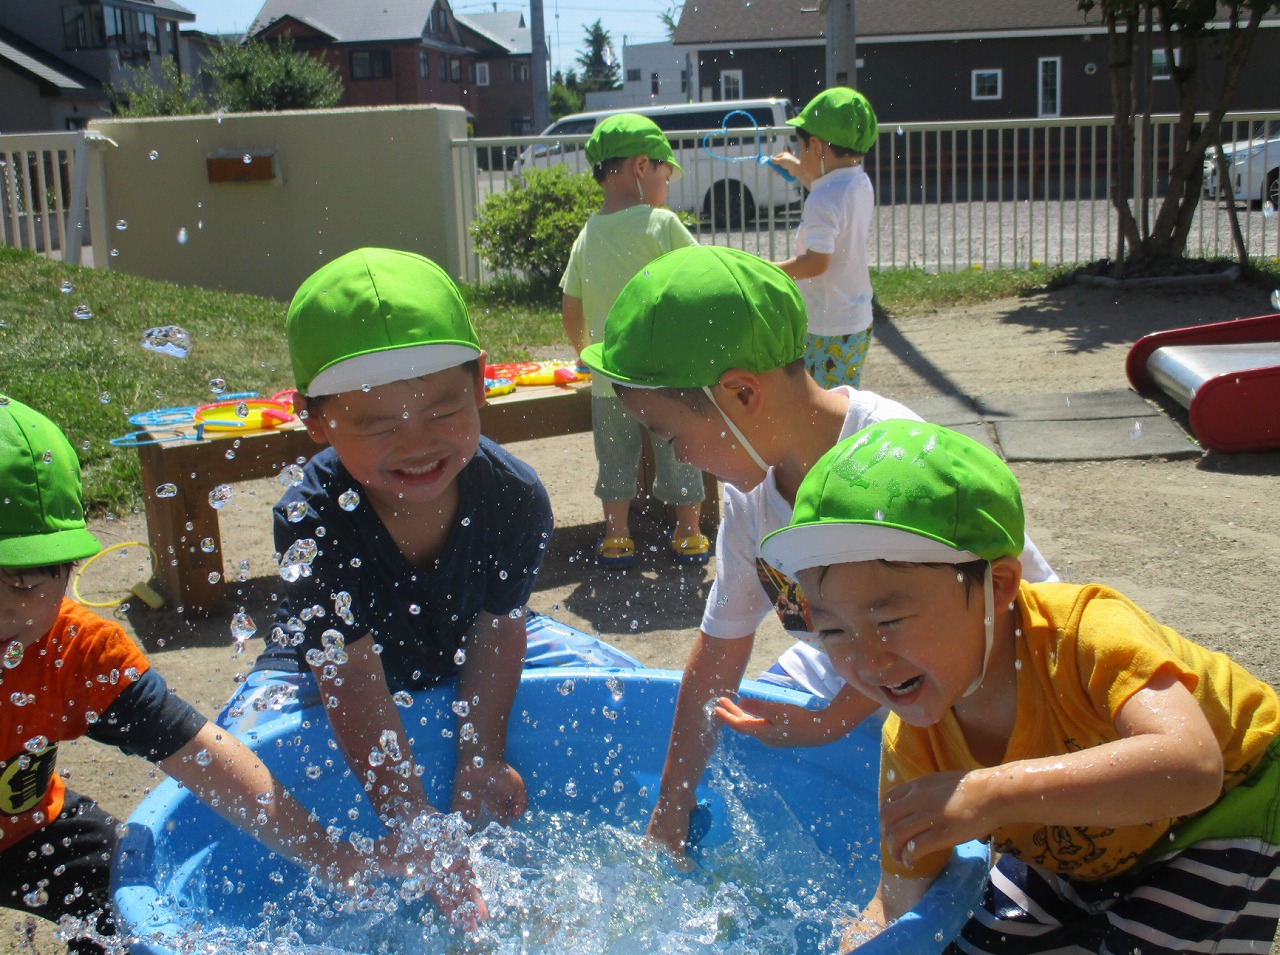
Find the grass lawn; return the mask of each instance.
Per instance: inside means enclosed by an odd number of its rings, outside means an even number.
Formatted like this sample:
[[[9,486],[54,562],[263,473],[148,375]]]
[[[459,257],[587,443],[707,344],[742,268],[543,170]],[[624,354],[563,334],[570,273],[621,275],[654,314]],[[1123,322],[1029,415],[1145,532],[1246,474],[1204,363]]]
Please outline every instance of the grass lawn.
[[[79,454],[83,470],[86,506],[92,514],[122,513],[141,506],[137,451],[111,445],[110,439],[135,430],[127,416],[142,411],[218,400],[215,388],[268,395],[293,386],[283,331],[286,304],[269,299],[172,285],[116,272],[71,267],[13,249],[0,248],[0,392],[34,406],[61,426]],[[537,296],[517,284],[498,284],[464,289],[480,339],[493,360],[524,360],[536,349],[563,344],[558,291]],[[1028,271],[973,271],[932,275],[916,269],[872,273],[878,299],[890,316],[923,308],[1023,294],[1060,280],[1062,272],[1040,269]],[[140,342],[147,328],[177,324],[188,331],[195,346],[185,360],[142,349]],[[75,317],[81,306],[87,306],[92,317]]]

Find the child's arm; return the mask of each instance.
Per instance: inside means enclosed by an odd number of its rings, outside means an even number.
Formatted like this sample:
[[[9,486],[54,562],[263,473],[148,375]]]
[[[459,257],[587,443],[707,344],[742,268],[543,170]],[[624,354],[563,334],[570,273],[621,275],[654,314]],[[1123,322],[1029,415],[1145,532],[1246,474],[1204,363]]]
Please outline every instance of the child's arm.
[[[580,357],[583,350],[591,343],[586,322],[582,299],[574,296],[564,295],[562,299],[562,324],[568,340]]]
[[[388,689],[385,673],[371,635],[346,645],[347,659],[338,670],[338,678],[325,679],[322,666],[313,669],[336,740],[354,774],[368,795],[372,808],[385,824],[400,826],[402,833],[417,817],[440,812],[430,804],[416,769],[410,742],[397,708]],[[487,916],[486,906],[475,885],[465,850],[451,845],[448,854],[454,859],[447,873],[458,878],[434,880],[430,893],[437,906],[452,921],[468,928]],[[421,863],[429,868],[434,854],[430,844],[421,847]]]
[[[811,710],[801,706],[765,700],[746,700],[745,706],[723,696],[717,703],[714,713],[729,727],[773,747],[804,747],[824,745],[845,736],[876,710],[877,704],[846,685],[823,709]]]
[[[855,918],[849,922],[842,938],[840,949],[842,953],[851,951],[881,932],[893,921],[912,909],[922,897],[932,883],[934,879],[908,879],[884,874],[874,896]]]
[[[648,837],[664,846],[678,858],[684,856],[690,815],[696,805],[696,789],[718,741],[718,721],[710,716],[711,708],[717,699],[736,692],[745,672],[754,642],[754,633],[738,639],[720,639],[700,631],[685,667],[678,691],[671,736],[661,777],[659,795],[648,828]]]
[[[827,271],[832,257],[830,253],[821,253],[810,250],[805,250],[798,255],[775,264],[795,280],[817,277]]]
[[[179,781],[221,816],[246,831],[275,852],[308,869],[312,869],[331,882],[342,884],[369,867],[371,860],[360,856],[348,841],[331,844],[324,830],[276,779],[256,755],[227,729],[208,721],[189,742],[170,755],[156,762],[167,775]],[[391,860],[384,856],[379,861],[390,866]]]
[[[770,157],[770,161],[778,166],[794,177],[805,189],[810,189],[812,185],[812,177],[803,170],[800,159],[789,151],[785,150],[774,154]]]
[[[940,773],[922,777],[887,792],[880,811],[887,854],[903,865],[974,839],[982,839],[1001,826],[1019,823],[1045,823],[1064,826],[1114,827],[1143,824],[1198,812],[1214,802],[1222,790],[1223,764],[1220,746],[1205,716],[1190,691],[1171,674],[1160,673],[1117,712],[1116,725],[1120,740],[1065,755],[1017,761],[966,773]]]
[[[452,809],[463,813],[468,819],[495,818],[506,825],[527,810],[528,798],[523,780],[505,758],[510,711],[519,685],[527,643],[524,615],[494,615],[481,612],[472,626],[467,641],[467,656],[457,679],[457,700],[468,705],[465,714],[459,714],[457,757]]]

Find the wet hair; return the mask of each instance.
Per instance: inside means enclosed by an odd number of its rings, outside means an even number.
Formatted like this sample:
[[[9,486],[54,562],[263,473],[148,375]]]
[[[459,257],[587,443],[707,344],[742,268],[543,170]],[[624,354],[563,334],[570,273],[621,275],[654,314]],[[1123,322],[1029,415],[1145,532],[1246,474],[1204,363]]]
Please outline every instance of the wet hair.
[[[984,559],[977,559],[954,564],[936,562],[913,562],[890,560],[879,561],[887,566],[898,568],[905,568],[922,566],[953,570],[964,585],[967,600],[974,587],[981,587],[985,577],[987,568],[991,562]]]
[[[71,561],[33,567],[20,568],[0,567],[0,582],[13,586],[17,586],[41,578],[53,579],[65,575],[69,575],[77,562]]]
[[[615,393],[620,397],[628,391],[647,391],[680,403],[699,415],[709,415],[713,409],[711,400],[702,388],[683,387],[638,388],[614,381],[613,385]],[[802,356],[782,366],[782,370],[790,377],[808,373]]]
[[[856,151],[852,149],[831,143],[824,140],[832,153],[838,157],[845,158],[858,158],[863,157],[865,153]],[[807,146],[813,135],[798,127],[796,127],[796,136]]]
[[[303,395],[307,408],[306,413],[308,417],[312,414],[322,413],[324,406],[335,396],[327,394],[317,396]],[[468,377],[472,377],[480,372],[479,359],[475,358],[453,367],[463,368],[467,373]],[[442,372],[450,369],[441,369]]]

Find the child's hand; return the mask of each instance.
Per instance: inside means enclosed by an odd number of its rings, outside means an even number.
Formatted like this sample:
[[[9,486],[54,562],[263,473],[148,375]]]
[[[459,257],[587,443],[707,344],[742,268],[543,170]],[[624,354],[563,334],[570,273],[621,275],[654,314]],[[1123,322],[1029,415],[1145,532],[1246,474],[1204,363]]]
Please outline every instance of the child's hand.
[[[687,852],[690,820],[692,811],[696,803],[687,806],[670,801],[660,794],[649,823],[646,835],[648,839],[669,852],[680,868],[687,860]],[[692,862],[688,860],[688,868],[693,869]]]
[[[490,759],[478,767],[469,761],[459,763],[456,771],[451,811],[459,812],[472,824],[495,820],[504,825],[510,824],[527,810],[528,800],[525,784],[519,773],[503,759]]]
[[[792,153],[786,150],[773,154],[770,161],[782,167],[795,176],[799,172],[800,160]]]
[[[889,790],[882,802],[880,813],[886,851],[899,864],[909,866],[926,856],[950,849],[974,839],[985,839],[1000,823],[989,815],[984,787],[974,782],[965,772],[932,773]]]
[[[714,711],[717,717],[730,728],[772,747],[792,747],[805,745],[806,731],[813,730],[815,725],[813,714],[800,706],[764,700],[748,700],[749,710],[728,697],[721,697],[715,704]]]

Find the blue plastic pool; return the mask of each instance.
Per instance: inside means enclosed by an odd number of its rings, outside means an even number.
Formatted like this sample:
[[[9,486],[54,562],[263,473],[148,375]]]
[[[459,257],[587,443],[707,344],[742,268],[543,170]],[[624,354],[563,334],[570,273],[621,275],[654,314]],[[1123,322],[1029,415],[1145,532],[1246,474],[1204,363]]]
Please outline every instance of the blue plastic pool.
[[[679,673],[644,669],[614,671],[576,667],[526,671],[513,710],[507,755],[526,779],[532,808],[544,813],[586,814],[643,832],[666,747]],[[121,929],[138,955],[164,955],[205,950],[200,941],[224,929],[253,929],[268,913],[307,898],[302,871],[280,860],[227,824],[170,780],[162,784],[136,809],[120,842],[113,872],[113,896]],[[702,842],[709,858],[732,838],[751,792],[768,794],[771,804],[781,804],[794,836],[826,857],[835,892],[852,907],[867,899],[876,882],[875,806],[879,727],[867,724],[837,743],[813,749],[775,750],[726,732],[724,746],[729,800],[713,778],[704,787],[711,820]],[[359,803],[358,786],[329,742],[330,731],[322,712],[310,710],[270,724],[247,740],[286,785],[325,821],[375,832],[376,821],[366,813],[353,823],[348,810]],[[987,847],[971,842],[958,849],[948,869],[913,912],[858,949],[868,955],[942,952],[979,901],[988,860]],[[431,799],[447,806],[455,745],[440,730],[453,722],[451,685],[416,694],[413,707],[402,711]],[[743,695],[812,705],[805,695],[747,681]],[[307,942],[317,951],[344,951],[339,934]],[[796,942],[798,951],[814,950],[808,935]]]

